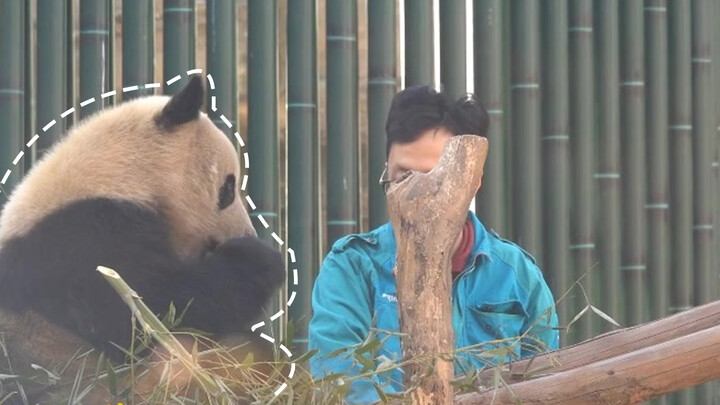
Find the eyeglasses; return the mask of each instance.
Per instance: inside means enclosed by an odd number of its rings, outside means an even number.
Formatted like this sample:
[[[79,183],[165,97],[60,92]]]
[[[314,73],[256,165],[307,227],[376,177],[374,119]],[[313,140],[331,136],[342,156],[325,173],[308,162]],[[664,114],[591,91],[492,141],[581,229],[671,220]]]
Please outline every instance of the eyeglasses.
[[[379,184],[383,189],[384,193],[387,194],[387,191],[391,182],[392,181],[388,178],[387,163],[385,163],[385,167],[381,175],[379,180]]]

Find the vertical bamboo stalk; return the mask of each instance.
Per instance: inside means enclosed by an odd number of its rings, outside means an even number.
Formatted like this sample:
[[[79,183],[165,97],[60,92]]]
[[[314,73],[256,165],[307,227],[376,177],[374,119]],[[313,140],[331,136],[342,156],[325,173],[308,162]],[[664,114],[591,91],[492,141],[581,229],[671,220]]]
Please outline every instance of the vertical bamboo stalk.
[[[368,0],[358,0],[356,4],[356,30],[357,68],[357,89],[358,139],[356,146],[358,161],[357,170],[358,174],[358,232],[365,232],[369,231],[369,179],[367,175],[369,160],[369,126],[368,99],[369,93],[368,89],[369,67],[367,62],[369,58],[369,39],[368,26],[369,22],[368,7]]]
[[[687,269],[693,269],[692,218],[693,177],[692,168],[692,125],[691,36],[690,31],[691,25],[689,4],[674,1],[669,3],[669,31],[670,35],[669,48],[669,97],[672,101],[669,115],[670,159],[671,205],[673,260],[673,268],[679,270],[673,272],[673,291],[670,312],[679,312],[690,308],[693,304],[693,272]]]
[[[211,75],[216,85],[215,90],[207,93],[207,109],[213,122],[230,137],[238,150],[240,149],[237,139],[227,130],[227,126],[220,117],[221,113],[232,125],[233,131],[237,131],[237,79],[235,71],[236,67],[236,50],[235,31],[236,7],[234,2],[223,0],[208,0],[206,7],[206,42],[207,74]],[[215,99],[215,104],[218,111],[213,111],[213,95]]]
[[[646,0],[644,9],[646,21],[645,29],[647,80],[647,109],[646,121],[647,129],[648,183],[646,208],[648,217],[648,277],[650,282],[649,295],[650,317],[655,320],[668,315],[670,258],[669,251],[669,185],[668,160],[669,156],[668,145],[668,117],[667,38],[667,13],[666,0]],[[667,403],[667,398],[663,397],[652,401],[652,404],[660,405]]]
[[[622,251],[622,263],[623,283],[626,300],[626,315],[624,322],[629,325],[639,324],[645,319],[646,245],[646,228],[645,201],[646,197],[645,142],[645,88],[643,35],[644,31],[643,14],[643,4],[639,1],[622,1],[620,5],[620,92],[621,128],[622,194],[623,198],[622,219],[623,228]]]
[[[112,67],[112,54],[114,50],[109,46],[110,38],[113,33],[110,31],[112,11],[110,0],[80,0],[80,77],[79,84],[81,100],[86,100],[95,96],[97,101],[84,107],[79,111],[80,117],[86,117],[100,110],[108,104],[107,99],[103,99],[96,96],[108,91],[113,88]]]
[[[315,50],[315,5],[313,1],[289,1],[287,18],[288,58],[288,84],[288,163],[289,245],[294,250],[297,260],[293,267],[299,269],[297,294],[289,314],[295,323],[297,336],[294,341],[301,346],[299,350],[306,351],[307,337],[307,316],[311,310],[311,288],[315,269],[318,264],[313,246],[318,237],[317,226],[317,218],[315,209],[317,184],[316,177],[317,170],[315,153],[317,126],[316,83]]]
[[[258,233],[274,244],[270,232],[276,231],[279,222],[278,179],[278,141],[277,104],[276,99],[278,91],[277,77],[276,26],[275,15],[277,9],[276,0],[249,0],[248,5],[248,148],[250,168],[248,184],[249,194],[258,208],[250,214],[255,217],[262,215],[271,231],[259,228]]]
[[[369,0],[368,5],[369,23],[368,32],[369,38],[368,81],[369,155],[370,188],[369,192],[370,208],[370,228],[375,228],[388,221],[388,217],[386,200],[383,190],[377,183],[383,171],[386,158],[386,142],[385,125],[391,102],[397,90],[398,83],[396,75],[396,28],[397,24],[396,1],[380,0]]]
[[[37,132],[40,136],[35,144],[37,159],[41,158],[46,150],[62,137],[63,124],[59,122],[45,130],[44,128],[66,110],[66,76],[68,55],[65,51],[67,46],[66,36],[67,22],[67,8],[64,2],[53,0],[38,0],[37,5],[37,89],[37,114],[36,118]]]
[[[720,24],[713,24],[713,64],[714,78],[715,104],[716,147],[714,153],[714,160],[712,164],[714,169],[715,181],[715,198],[713,204],[715,208],[714,223],[715,261],[713,267],[715,270],[713,274],[713,295],[717,300],[720,295],[720,236],[717,234],[720,229]],[[712,14],[717,22],[720,17],[720,2],[714,2]]]
[[[511,100],[513,116],[510,135],[512,156],[517,157],[515,170],[512,177],[513,231],[513,238],[542,263],[540,242],[541,220],[541,198],[540,129],[539,41],[539,3],[534,1],[512,0],[511,5],[512,32],[511,37],[512,46],[511,79]]]
[[[357,74],[358,70],[357,49],[357,13],[355,1],[327,1],[327,172],[328,202],[327,236],[329,247],[340,237],[358,231],[358,158],[356,153],[358,142]]]
[[[562,0],[554,0],[543,4],[543,46],[545,50],[543,70],[542,87],[547,90],[542,93],[544,113],[542,138],[543,184],[545,188],[543,195],[544,216],[553,226],[545,228],[543,234],[545,266],[551,288],[556,294],[567,289],[570,284],[568,279],[569,251],[569,184],[568,92],[568,14],[567,3]],[[564,325],[574,309],[569,308],[566,301],[560,302],[557,309],[560,323]]]
[[[238,65],[235,70],[237,79],[237,97],[236,95],[238,124],[236,128],[242,140],[247,144],[248,140],[248,83],[249,57],[248,53],[249,43],[249,28],[248,26],[249,10],[248,1],[236,2],[236,42],[235,47],[238,54],[237,61]],[[247,172],[243,164],[241,168],[242,172]],[[239,142],[236,138],[234,144]],[[244,193],[248,192],[246,187]],[[247,152],[248,148],[243,151]]]
[[[79,83],[81,80],[78,67],[80,63],[79,40],[80,20],[80,0],[65,0],[67,20],[66,18],[65,42],[66,46],[65,50],[67,57],[65,71],[66,89],[63,110],[73,106],[79,107],[76,103],[77,98],[79,98]],[[73,126],[76,121],[79,117],[76,113],[63,118],[62,122],[58,121],[63,131]],[[112,58],[112,53],[109,54],[110,58]]]
[[[571,201],[572,207],[570,225],[570,249],[572,253],[572,264],[574,268],[574,281],[580,280],[585,275],[581,282],[591,299],[595,298],[592,281],[596,276],[596,269],[592,267],[595,262],[595,234],[593,212],[594,191],[593,176],[595,144],[593,110],[594,98],[592,85],[594,76],[593,45],[593,13],[591,0],[577,0],[571,2],[570,11],[569,43],[570,49],[570,85],[572,89],[570,93],[570,133],[572,196]],[[586,340],[592,336],[595,317],[587,316],[580,320],[576,332],[577,341]],[[575,308],[576,313],[585,308],[584,295],[574,294],[578,299]]]
[[[441,89],[454,101],[466,93],[467,89],[467,77],[466,44],[467,40],[466,13],[466,0],[445,0],[440,2],[440,59]]]
[[[691,53],[691,24],[690,3],[683,1],[670,1],[668,5],[669,24],[668,28],[669,34],[669,97],[671,101],[669,113],[670,187],[672,266],[672,293],[670,299],[669,313],[680,312],[691,308],[693,304],[693,223],[693,174],[692,170],[693,148]],[[690,389],[672,396],[679,403],[693,403]]]
[[[23,17],[25,13],[23,2],[19,0],[1,0],[0,5],[0,51],[2,55],[0,59],[0,135],[0,175],[3,179],[0,185],[0,205],[0,209],[15,186],[22,178],[24,171],[23,161],[16,162],[17,154],[24,149],[24,131],[25,75],[24,57],[25,43],[25,21]],[[12,171],[9,177],[5,177],[8,170]]]
[[[277,108],[278,160],[277,164],[279,171],[278,179],[276,187],[279,198],[278,211],[279,215],[278,226],[275,231],[280,238],[279,251],[284,257],[288,257],[288,244],[284,241],[288,241],[288,195],[287,191],[288,177],[288,167],[287,163],[288,149],[288,142],[287,77],[288,66],[287,59],[287,24],[288,0],[277,0],[275,15],[276,27],[276,40],[275,45],[277,61],[276,70],[277,91],[275,101]],[[274,315],[286,306],[288,299],[289,281],[276,293],[273,299],[275,305],[271,308]],[[282,313],[276,332],[280,336],[286,336],[286,325],[289,317],[286,313]]]
[[[646,0],[644,9],[646,21],[645,29],[647,80],[647,113],[646,117],[648,166],[646,211],[648,216],[648,276],[650,283],[649,293],[650,315],[653,319],[664,317],[668,312],[670,258],[669,253],[669,222],[668,123],[668,114],[667,39],[667,17],[666,0]]]
[[[194,0],[163,0],[163,82],[164,94],[173,94],[183,88],[187,81],[186,71],[195,68],[194,47]],[[180,80],[168,85],[167,82],[180,73]]]
[[[432,0],[403,0],[405,9],[405,87],[410,87],[416,85],[434,85],[434,70],[433,7]]]
[[[489,132],[487,136],[490,148],[481,188],[476,196],[476,211],[485,224],[503,234],[508,234],[506,214],[505,146],[504,109],[505,105],[504,82],[504,70],[503,33],[504,21],[502,0],[476,0],[473,5],[474,15],[473,25],[474,39],[474,77],[475,93],[487,110],[489,118]]]
[[[692,40],[692,100],[693,122],[693,175],[694,185],[693,189],[694,271],[694,305],[701,305],[708,302],[714,298],[712,285],[717,282],[717,272],[713,267],[714,212],[713,207],[713,175],[712,162],[716,144],[716,131],[714,110],[712,58],[713,0],[694,0],[692,4],[691,12]],[[696,388],[697,403],[713,403],[713,392],[714,384],[709,383]]]
[[[606,292],[601,300],[602,310],[615,319],[620,319],[623,298],[621,294],[606,293],[612,291],[619,292],[621,287],[620,260],[621,237],[620,216],[620,170],[619,93],[618,22],[618,0],[600,0],[595,3],[595,16],[597,63],[596,90],[598,94],[598,128],[599,132],[597,173],[593,176],[597,179],[599,216],[598,239],[599,272],[602,279],[602,289]],[[609,329],[609,325],[604,324],[604,330]]]
[[[328,175],[327,164],[327,130],[328,126],[327,111],[327,67],[328,63],[327,52],[327,0],[316,0],[316,10],[315,14],[316,22],[316,38],[315,42],[317,51],[315,60],[317,68],[317,87],[316,91],[317,107],[316,126],[317,124],[316,146],[315,150],[318,166],[317,176],[318,188],[316,196],[318,202],[315,208],[318,219],[318,234],[316,256],[319,260],[329,251],[327,226],[328,214],[328,196],[327,179]]]
[[[123,25],[122,36],[122,81],[123,87],[135,85],[153,83],[154,71],[154,10],[152,1],[140,0],[122,0]],[[123,100],[127,100],[145,95],[154,94],[154,90],[141,87],[138,91],[123,94]]]
[[[695,306],[708,302],[711,298],[711,290],[712,254],[713,226],[712,195],[712,153],[715,149],[715,135],[713,99],[713,87],[711,51],[712,23],[711,17],[712,3],[706,0],[694,0],[692,4],[692,97],[693,125],[693,167],[694,259],[695,278],[694,285]]]
[[[24,132],[23,137],[20,141],[27,145],[34,136],[36,127],[36,51],[37,47],[36,32],[36,2],[26,1],[24,9],[25,42],[24,59],[24,65],[25,79],[24,84],[25,88],[24,107]],[[34,146],[30,148],[23,147],[25,151],[23,158],[23,166],[21,170],[27,171],[31,169],[35,159],[35,153],[36,149]]]

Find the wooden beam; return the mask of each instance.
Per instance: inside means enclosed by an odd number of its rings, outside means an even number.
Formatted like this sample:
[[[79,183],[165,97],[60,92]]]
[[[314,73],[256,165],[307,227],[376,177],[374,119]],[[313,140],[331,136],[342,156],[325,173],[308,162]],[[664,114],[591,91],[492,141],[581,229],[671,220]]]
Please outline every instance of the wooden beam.
[[[537,374],[556,373],[572,369],[645,348],[712,327],[720,324],[720,301],[715,301],[677,314],[644,324],[609,332],[594,338],[557,351],[514,362],[508,364],[508,370],[501,373],[502,378],[509,383],[520,382]],[[479,373],[478,382],[482,386],[491,385],[495,377],[495,372],[492,368]]]
[[[404,335],[402,339],[403,355],[406,360],[420,355],[450,353],[454,348],[454,339],[451,320],[451,257],[466,220],[471,201],[479,186],[488,149],[487,139],[479,136],[464,135],[451,137],[445,146],[442,157],[434,169],[427,173],[409,172],[393,183],[388,190],[388,212],[394,228],[397,247],[397,257],[396,268],[398,305],[400,317],[400,330]],[[415,377],[420,379],[419,388],[412,393],[413,403],[420,405],[431,404],[436,405],[453,403],[453,391],[450,383],[454,372],[452,363],[439,357],[430,372],[421,364],[411,364],[405,368],[406,387]]]
[[[488,404],[494,399],[494,404],[515,404],[516,399],[525,404],[637,404],[677,391],[720,378],[720,326],[712,326],[689,333],[704,322],[717,321],[718,302],[691,310],[688,318],[696,320],[688,322],[677,315],[668,318],[658,326],[659,321],[640,327],[633,328],[604,337],[607,344],[612,336],[620,346],[619,354],[608,358],[605,354],[613,352],[610,348],[599,355],[604,359],[591,361],[591,351],[577,351],[577,347],[592,347],[593,341],[575,346],[574,352],[569,348],[558,352],[566,352],[564,357],[570,365],[575,361],[576,367],[563,367],[560,372],[480,393],[458,395],[454,404],[463,405]],[[636,339],[639,331],[650,331],[649,325],[655,328],[656,334],[645,339]],[[666,321],[672,317],[680,324],[672,324]],[[667,331],[659,328],[667,326]],[[622,352],[632,347],[631,351]]]

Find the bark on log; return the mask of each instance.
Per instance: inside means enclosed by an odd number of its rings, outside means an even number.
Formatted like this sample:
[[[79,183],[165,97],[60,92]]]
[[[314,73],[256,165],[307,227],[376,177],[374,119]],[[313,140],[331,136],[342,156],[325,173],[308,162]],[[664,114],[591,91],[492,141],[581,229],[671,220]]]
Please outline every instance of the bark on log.
[[[716,301],[662,319],[636,326],[609,332],[594,338],[563,349],[537,356],[533,359],[525,359],[508,364],[508,371],[504,371],[500,374],[508,384],[519,382],[531,377],[535,374],[557,373],[586,365],[645,348],[712,327],[720,324],[720,301]],[[490,386],[495,377],[495,371],[490,369],[480,372],[478,378],[478,383],[483,386]]]
[[[710,328],[602,361],[586,365],[553,375],[510,385],[512,392],[506,387],[480,394],[467,394],[456,397],[455,405],[476,405],[493,403],[497,405],[521,403],[525,405],[540,404],[564,404],[568,405],[593,404],[637,404],[676,391],[720,378],[720,326],[715,326]]]
[[[455,346],[451,322],[451,277],[450,268],[452,249],[460,234],[472,199],[479,185],[488,149],[487,139],[479,136],[463,135],[450,138],[436,167],[428,173],[409,172],[391,185],[387,195],[389,216],[394,228],[397,247],[397,257],[396,268],[398,304],[400,317],[400,331],[406,335],[402,338],[403,354],[406,359],[423,354],[451,352]],[[426,368],[420,364],[404,367],[406,383],[414,376],[420,379],[420,386],[413,394],[413,403],[420,405],[430,404],[439,405],[451,404],[453,400],[453,391],[450,383],[453,377],[453,363],[438,358],[431,373],[426,373]]]

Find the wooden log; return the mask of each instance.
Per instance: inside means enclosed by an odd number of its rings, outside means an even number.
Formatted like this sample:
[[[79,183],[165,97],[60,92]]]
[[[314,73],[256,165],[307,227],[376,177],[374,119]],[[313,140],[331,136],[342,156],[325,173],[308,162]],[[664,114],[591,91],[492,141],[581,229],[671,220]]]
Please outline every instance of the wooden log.
[[[476,405],[493,403],[497,405],[521,403],[525,405],[540,404],[562,404],[569,405],[594,404],[635,404],[644,402],[660,396],[720,378],[720,325],[703,330],[625,354],[548,376],[519,383],[478,394],[466,394],[456,397],[455,405]]]
[[[396,275],[398,303],[400,318],[400,331],[406,335],[402,338],[403,354],[406,360],[420,355],[450,353],[455,346],[451,322],[451,278],[450,265],[454,247],[461,233],[471,201],[479,186],[488,149],[487,138],[470,135],[462,135],[449,138],[437,167],[427,173],[409,172],[391,184],[387,195],[389,217],[394,227],[397,249]],[[419,377],[419,388],[412,393],[413,403],[420,405],[431,404],[436,405],[453,403],[453,391],[450,383],[453,377],[453,363],[438,357],[429,373],[422,364],[412,364],[404,368],[406,385]]]
[[[651,322],[623,329],[612,331],[594,338],[557,351],[551,352],[531,358],[509,363],[506,371],[501,372],[502,378],[508,383],[519,382],[538,374],[556,373],[569,370],[638,350],[674,339],[715,326],[720,324],[720,301],[716,301]],[[479,372],[478,383],[482,386],[489,386],[495,378],[495,370],[490,369]]]

